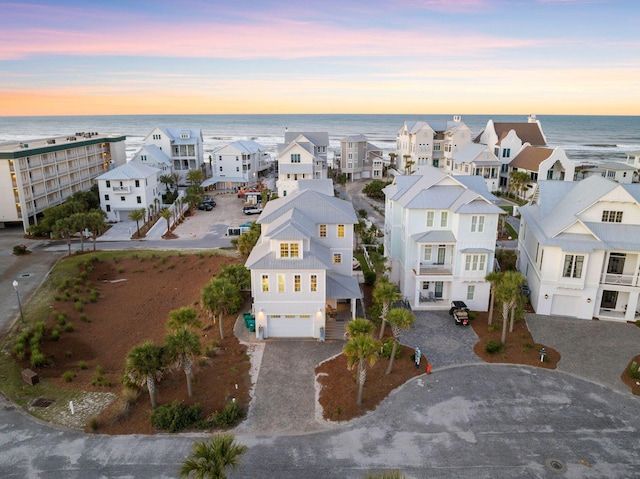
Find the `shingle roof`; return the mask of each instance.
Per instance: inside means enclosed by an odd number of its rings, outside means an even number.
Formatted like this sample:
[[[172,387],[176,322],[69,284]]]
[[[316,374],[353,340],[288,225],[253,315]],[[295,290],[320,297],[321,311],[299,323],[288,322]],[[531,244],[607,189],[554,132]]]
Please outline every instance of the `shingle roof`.
[[[535,172],[538,172],[540,164],[551,156],[554,150],[549,148],[530,146],[525,146],[509,164],[509,166]]]
[[[494,125],[495,131],[499,139],[499,141],[506,137],[510,130],[514,130],[517,135],[523,143],[528,143],[534,146],[546,146],[546,141],[538,123],[532,122],[525,122],[521,123],[517,122],[509,122],[505,123],[495,122]]]

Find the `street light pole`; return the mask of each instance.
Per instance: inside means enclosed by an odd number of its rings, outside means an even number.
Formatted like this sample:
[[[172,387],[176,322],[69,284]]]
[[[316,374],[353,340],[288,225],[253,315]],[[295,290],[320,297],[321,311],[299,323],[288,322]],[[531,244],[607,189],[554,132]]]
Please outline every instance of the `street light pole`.
[[[18,284],[17,280],[14,280],[12,284],[16,292],[18,302],[21,318],[22,323],[24,323],[24,317],[20,299],[20,297],[18,289]]]

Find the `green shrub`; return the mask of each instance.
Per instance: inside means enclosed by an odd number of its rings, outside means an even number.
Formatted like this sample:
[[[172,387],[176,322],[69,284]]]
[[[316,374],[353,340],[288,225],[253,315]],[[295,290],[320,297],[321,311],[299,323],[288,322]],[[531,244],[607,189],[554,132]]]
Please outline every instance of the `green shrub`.
[[[71,382],[76,375],[77,374],[73,371],[65,371],[62,375],[62,379],[66,382]]]
[[[89,293],[89,302],[94,303],[96,303],[99,297],[99,292],[96,290],[91,290]]]
[[[86,370],[88,367],[86,363],[87,362],[80,360],[82,361],[78,361],[78,365],[79,369],[84,370]]]
[[[485,350],[487,353],[492,354],[503,351],[504,346],[503,346],[502,342],[495,340],[489,340],[486,345]]]
[[[238,424],[245,416],[245,412],[239,404],[235,402],[231,402],[226,404],[221,412],[215,412],[209,417],[209,421],[215,426],[219,428],[231,428]]]
[[[32,367],[41,367],[47,364],[47,362],[46,358],[43,353],[38,350],[32,350],[31,355],[30,362]]]
[[[111,381],[104,375],[104,369],[100,366],[96,366],[96,372],[92,380],[91,384],[95,386],[104,387],[111,387],[112,385]]]
[[[91,319],[85,314],[80,314],[80,320],[84,322],[91,323]]]
[[[53,341],[58,341],[60,338],[60,330],[58,326],[57,326],[51,330],[50,339]]]
[[[25,342],[21,341],[16,341],[16,342],[13,347],[13,353],[21,360],[25,358],[26,352],[26,346]]]
[[[120,274],[124,273],[125,269],[123,267],[119,267],[121,268],[118,268],[118,273]]]
[[[65,324],[64,329],[65,327],[65,332],[72,332],[74,331],[74,327],[72,323],[69,322]]]
[[[96,417],[92,418],[91,418],[89,422],[89,427],[92,432],[97,432],[100,426],[100,423],[98,418]]]
[[[394,338],[388,338],[383,344],[381,350],[380,356],[390,360],[394,342]],[[401,346],[396,349],[395,359],[399,359],[401,352]]]
[[[373,286],[375,283],[376,279],[376,275],[375,271],[367,270],[363,272],[364,279],[364,283],[369,286]]]
[[[27,248],[25,245],[21,244],[22,245],[15,245],[13,248],[13,254],[16,255],[23,255],[27,254]]]
[[[74,303],[74,309],[78,312],[82,312],[84,308],[84,302],[80,300],[79,300]]]
[[[191,406],[187,406],[177,400],[168,405],[163,405],[158,407],[152,412],[151,419],[152,426],[156,429],[168,431],[174,433],[185,429],[197,427],[202,425],[202,419],[200,406],[195,405]]]
[[[630,366],[629,369],[629,373],[632,378],[636,379],[640,379],[640,370],[636,361],[633,361]]]
[[[496,331],[500,329],[500,324],[497,322],[495,322],[488,326],[488,332],[491,332]]]

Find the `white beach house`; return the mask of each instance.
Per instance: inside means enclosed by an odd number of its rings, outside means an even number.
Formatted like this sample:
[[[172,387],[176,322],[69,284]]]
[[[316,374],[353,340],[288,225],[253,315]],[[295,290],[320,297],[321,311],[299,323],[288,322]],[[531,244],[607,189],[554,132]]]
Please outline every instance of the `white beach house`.
[[[537,147],[525,144],[508,165],[507,172],[517,171],[526,173],[529,177],[529,182],[523,186],[523,198],[530,198],[536,194],[538,180],[573,181],[575,175],[576,163],[569,159],[562,148],[555,148]]]
[[[340,169],[341,173],[345,174],[348,180],[369,179],[381,179],[383,172],[383,150],[368,142],[367,137],[361,134],[347,136],[341,140],[340,165]]]
[[[328,132],[292,132],[286,131],[285,136],[285,143],[278,145],[277,161],[278,167],[278,178],[276,184],[278,196],[287,196],[298,188],[298,180],[307,179],[327,179],[327,154],[329,143]]]
[[[499,215],[504,212],[492,202],[496,199],[489,192],[482,176],[453,176],[431,166],[423,166],[413,175],[396,176],[392,184],[385,188],[385,255],[391,268],[389,278],[398,285],[402,294],[409,302],[413,309],[448,309],[451,300],[464,300],[473,310],[486,311],[488,307],[490,285],[484,279],[493,269]]]
[[[107,220],[116,222],[126,220],[129,213],[135,210],[144,208],[147,212],[152,204],[155,208],[161,201],[161,190],[159,180],[162,170],[136,162],[130,162],[105,173],[96,178],[99,190],[101,207],[107,215]]]
[[[640,293],[640,184],[619,184],[597,175],[576,182],[544,181],[539,182],[539,194],[531,204],[521,207],[518,268],[527,279],[531,292],[530,301],[537,314],[566,316],[584,319],[597,318],[633,322],[640,307],[638,300]]]
[[[261,174],[270,167],[270,157],[263,146],[252,140],[238,140],[216,148],[212,153],[213,165],[213,176],[205,182],[202,186],[215,185],[217,189],[227,190],[255,184],[261,178]]]
[[[357,218],[351,203],[334,197],[329,180],[320,181],[304,180],[294,192],[268,202],[257,221],[261,226],[261,235],[245,264],[251,273],[253,311],[256,321],[256,335],[262,334],[266,337],[300,337],[324,339],[328,323],[337,321],[333,316],[327,317],[327,310],[348,310],[346,320],[355,317],[357,302],[362,297],[357,278],[352,275],[352,262],[354,235],[353,228]]]
[[[176,128],[168,126],[156,126],[144,139],[144,146],[154,145],[169,157],[172,163],[172,172],[179,174],[182,182],[184,182],[187,171],[199,169],[206,175],[206,170],[203,159],[203,140],[201,130],[196,128]]]

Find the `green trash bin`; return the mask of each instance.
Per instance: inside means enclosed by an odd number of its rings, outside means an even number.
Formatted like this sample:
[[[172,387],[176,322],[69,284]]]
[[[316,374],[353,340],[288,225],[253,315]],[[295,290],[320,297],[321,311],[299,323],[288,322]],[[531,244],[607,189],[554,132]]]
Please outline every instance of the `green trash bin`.
[[[250,332],[255,332],[255,319],[251,319],[249,320],[247,325]]]

